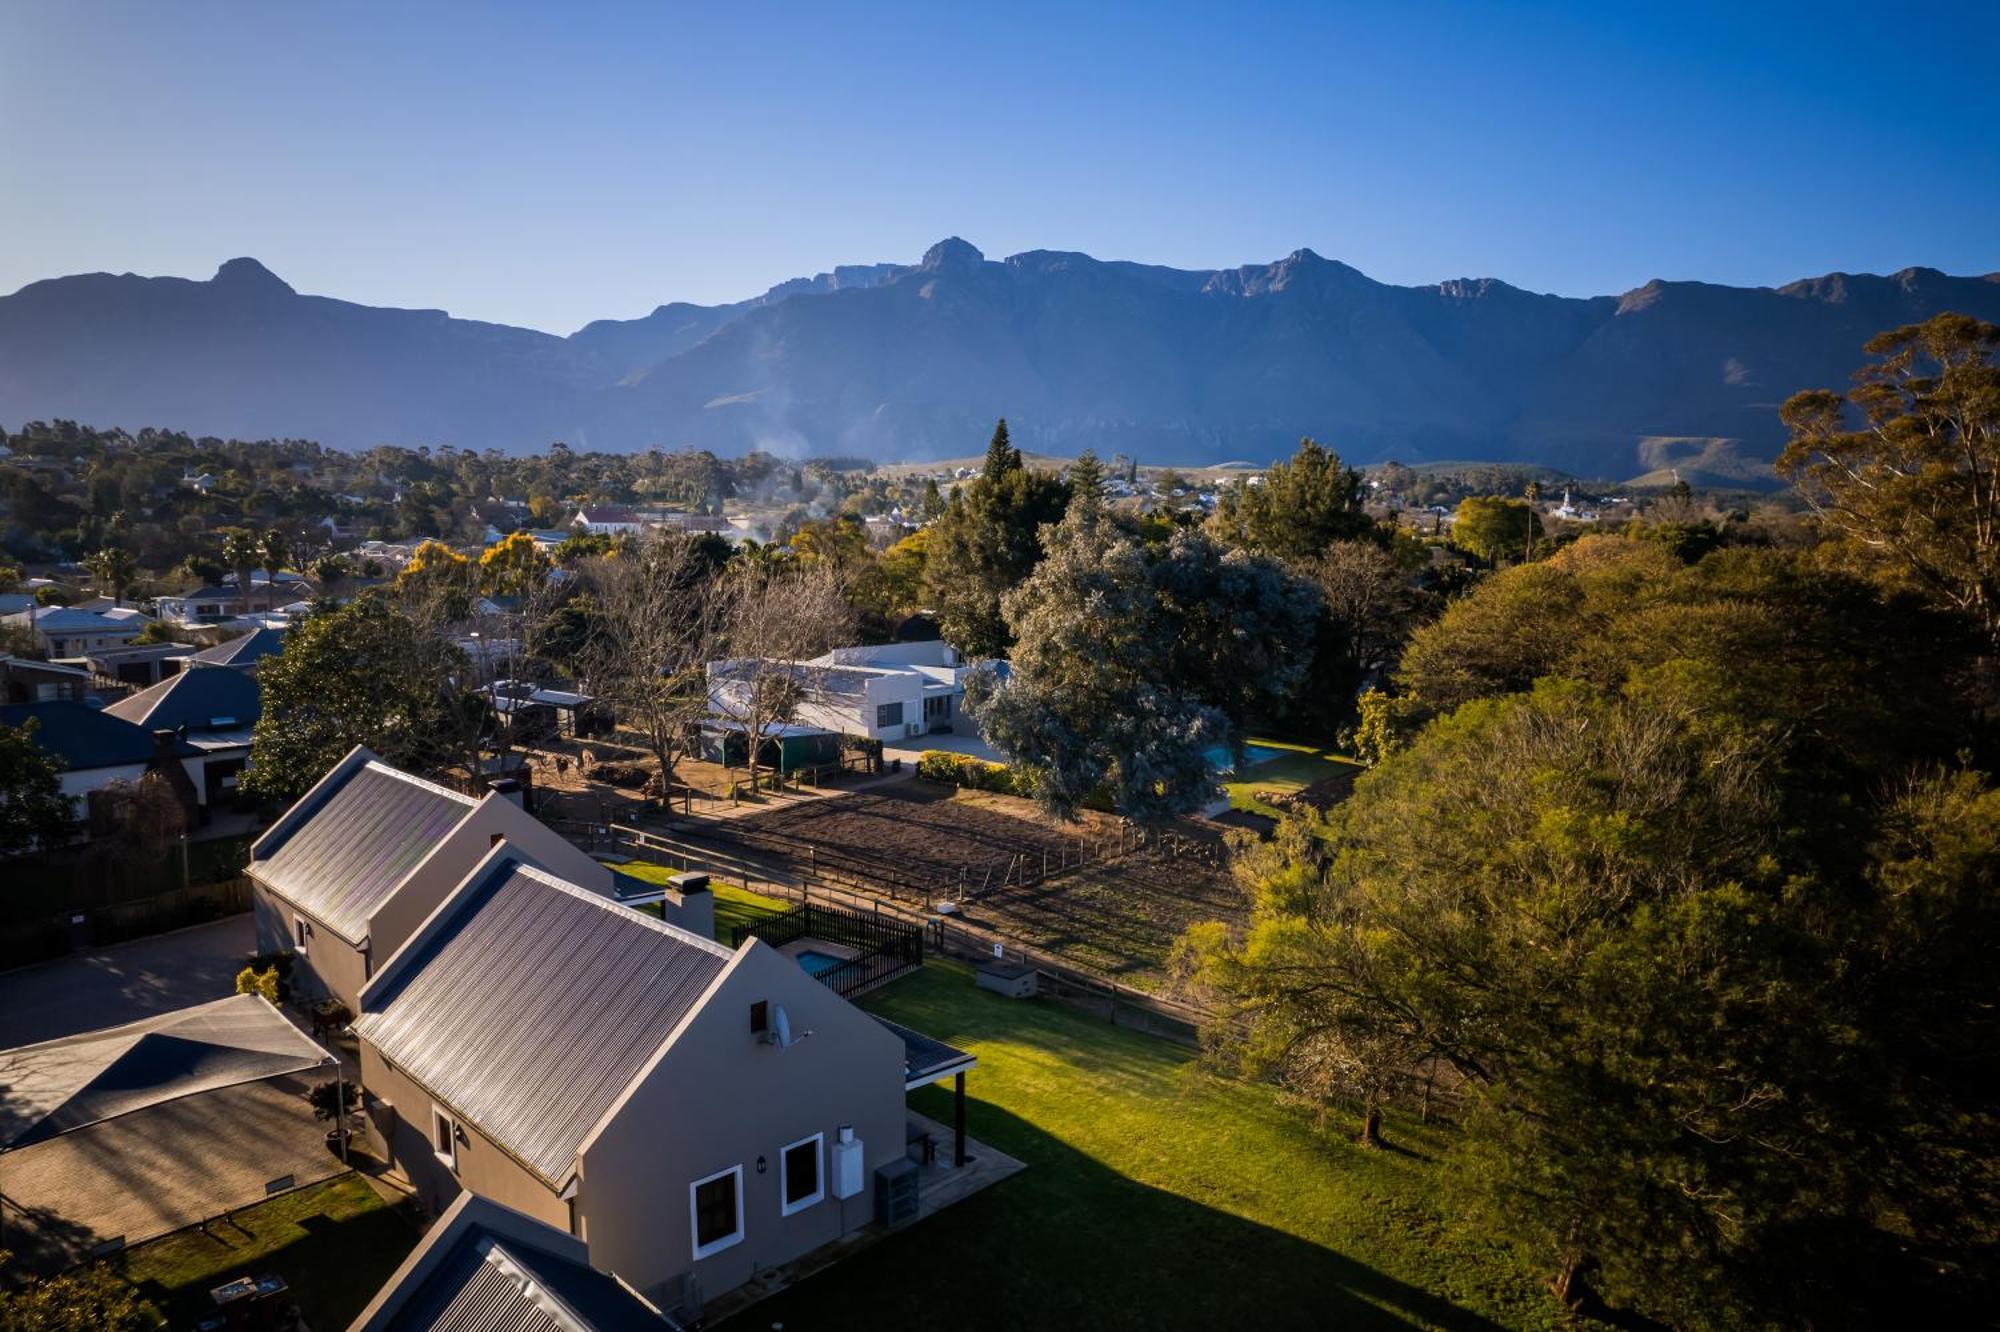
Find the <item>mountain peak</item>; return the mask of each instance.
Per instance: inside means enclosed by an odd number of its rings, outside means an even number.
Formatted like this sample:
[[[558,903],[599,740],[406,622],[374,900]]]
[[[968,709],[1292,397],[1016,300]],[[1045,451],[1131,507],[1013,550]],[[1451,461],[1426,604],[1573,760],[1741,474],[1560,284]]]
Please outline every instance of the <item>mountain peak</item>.
[[[240,257],[227,261],[219,267],[212,281],[213,285],[239,291],[280,292],[287,295],[295,294],[294,289],[254,258]]]
[[[984,262],[984,255],[979,249],[959,237],[951,236],[932,246],[925,254],[919,266],[924,272],[939,272],[972,268]]]

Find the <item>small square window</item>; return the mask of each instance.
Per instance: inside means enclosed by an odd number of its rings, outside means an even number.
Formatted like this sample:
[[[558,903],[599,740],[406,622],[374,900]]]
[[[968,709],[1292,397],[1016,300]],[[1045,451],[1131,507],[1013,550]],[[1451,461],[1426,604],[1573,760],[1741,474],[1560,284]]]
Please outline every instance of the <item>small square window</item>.
[[[816,1134],[784,1147],[781,1157],[781,1215],[789,1216],[821,1201],[824,1196],[822,1165],[823,1134]]]
[[[455,1120],[447,1113],[434,1105],[432,1144],[435,1156],[449,1168],[456,1171],[457,1167],[456,1154],[457,1137]]]
[[[693,1236],[693,1257],[699,1260],[732,1246],[743,1239],[743,1224],[741,1190],[742,1167],[738,1165],[696,1182],[690,1188],[691,1227]]]
[[[903,703],[899,701],[894,703],[878,704],[876,711],[876,728],[883,728],[899,726],[903,724]]]

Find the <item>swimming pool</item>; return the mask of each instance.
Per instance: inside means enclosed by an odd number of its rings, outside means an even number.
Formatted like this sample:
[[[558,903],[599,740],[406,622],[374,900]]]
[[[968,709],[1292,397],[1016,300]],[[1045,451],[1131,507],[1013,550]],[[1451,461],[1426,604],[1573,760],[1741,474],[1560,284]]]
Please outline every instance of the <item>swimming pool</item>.
[[[1274,746],[1252,744],[1245,745],[1244,767],[1250,766],[1282,756],[1289,751]],[[1216,746],[1204,751],[1204,756],[1211,768],[1219,772],[1235,772],[1230,751],[1227,746]]]
[[[842,964],[845,959],[818,951],[809,949],[800,951],[796,956],[798,963],[812,977],[819,978]]]

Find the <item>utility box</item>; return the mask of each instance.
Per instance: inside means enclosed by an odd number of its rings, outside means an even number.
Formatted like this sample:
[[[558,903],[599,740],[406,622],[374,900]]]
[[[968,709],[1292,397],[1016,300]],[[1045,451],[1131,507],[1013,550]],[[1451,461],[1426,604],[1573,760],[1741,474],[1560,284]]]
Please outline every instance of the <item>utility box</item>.
[[[832,1185],[835,1198],[843,1200],[852,1198],[863,1191],[865,1177],[863,1143],[854,1136],[851,1126],[841,1126],[837,1140],[832,1149]]]
[[[877,1168],[875,1175],[876,1194],[875,1217],[877,1223],[887,1229],[899,1228],[917,1219],[919,1208],[919,1166],[905,1156]]]

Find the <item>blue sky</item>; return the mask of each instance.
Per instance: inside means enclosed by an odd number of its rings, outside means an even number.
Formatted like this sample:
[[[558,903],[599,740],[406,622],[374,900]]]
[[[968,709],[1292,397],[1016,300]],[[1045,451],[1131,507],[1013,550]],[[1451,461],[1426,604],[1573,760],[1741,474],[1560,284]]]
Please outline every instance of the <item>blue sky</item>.
[[[0,7],[0,292],[55,273],[106,270],[207,277],[227,257],[257,256],[300,290],[569,331],[593,317],[641,315],[663,300],[727,301],[840,262],[910,261],[943,235],[962,234],[993,257],[1043,247],[1199,268],[1271,260],[1303,245],[1399,284],[1483,275],[1566,295],[1618,292],[1658,277],[1768,284],[1833,270],[2000,270],[2000,7],[1553,5],[998,6],[157,4],[20,0]]]

